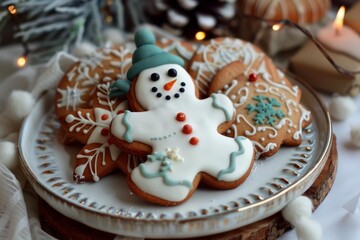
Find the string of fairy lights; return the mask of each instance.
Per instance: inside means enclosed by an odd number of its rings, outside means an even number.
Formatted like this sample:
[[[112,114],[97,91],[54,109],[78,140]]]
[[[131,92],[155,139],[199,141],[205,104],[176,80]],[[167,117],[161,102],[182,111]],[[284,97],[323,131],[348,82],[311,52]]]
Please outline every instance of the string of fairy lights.
[[[23,48],[23,54],[20,56],[18,58],[16,62],[16,63],[18,67],[23,67],[27,64],[29,52],[29,47],[26,41],[22,40],[20,42]],[[16,27],[16,31],[20,29],[20,22],[17,14],[17,10],[15,6],[16,5],[9,5],[7,8],[8,11],[14,21]]]
[[[341,74],[348,76],[354,76],[358,74],[360,74],[360,71],[351,71],[337,64],[335,61],[329,54],[325,47],[314,37],[310,31],[303,27],[287,19],[277,20],[271,21],[263,19],[258,17],[248,16],[244,15],[244,17],[250,18],[254,19],[258,21],[265,22],[271,27],[273,31],[277,31],[281,30],[284,26],[286,26],[297,29],[298,30],[304,34],[307,38],[315,44],[318,49],[332,66],[336,69],[335,70]]]
[[[319,50],[326,58],[331,65],[341,74],[348,76],[353,76],[360,73],[360,71],[350,71],[338,65],[333,58],[329,55],[327,51],[322,45],[312,34],[312,33],[305,28],[287,19],[275,20],[269,20],[259,17],[246,15],[244,14],[239,17],[244,18],[249,18],[252,20],[261,22],[266,23],[268,27],[269,27],[274,31],[279,31],[285,26],[296,29],[303,33],[308,39],[314,43]],[[28,60],[28,56],[30,52],[30,50],[27,42],[21,39],[20,43],[23,48],[23,54],[17,58],[16,63],[18,67],[23,67],[27,64]],[[7,9],[9,13],[12,17],[14,21],[15,25],[18,31],[20,28],[20,23],[15,5],[9,5]],[[202,31],[198,31],[194,37],[195,40],[200,41],[206,40],[206,33]],[[109,22],[110,16],[108,11],[107,12],[106,17]],[[108,0],[107,4],[110,5],[112,4],[112,0]]]

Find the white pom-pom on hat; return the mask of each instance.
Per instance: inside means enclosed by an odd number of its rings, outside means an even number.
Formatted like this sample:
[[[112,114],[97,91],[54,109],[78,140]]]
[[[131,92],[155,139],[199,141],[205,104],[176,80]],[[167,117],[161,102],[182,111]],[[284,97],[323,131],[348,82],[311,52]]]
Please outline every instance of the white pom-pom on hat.
[[[329,106],[329,110],[331,117],[335,120],[342,121],[346,119],[350,116],[355,112],[357,108],[355,103],[351,97],[347,96],[341,96],[335,95],[331,100]]]
[[[312,219],[311,218],[313,205],[310,199],[304,196],[300,196],[291,202],[282,210],[282,214],[284,218],[292,224],[295,228],[298,239],[305,240],[320,240],[322,236],[322,230],[320,224]]]
[[[15,170],[18,165],[18,158],[17,149],[16,145],[12,142],[8,141],[3,141],[1,142],[0,143],[0,162],[5,165],[5,166],[11,170]]]
[[[360,148],[360,124],[353,126],[352,125],[350,134],[351,136],[351,141],[353,145],[359,148]]]

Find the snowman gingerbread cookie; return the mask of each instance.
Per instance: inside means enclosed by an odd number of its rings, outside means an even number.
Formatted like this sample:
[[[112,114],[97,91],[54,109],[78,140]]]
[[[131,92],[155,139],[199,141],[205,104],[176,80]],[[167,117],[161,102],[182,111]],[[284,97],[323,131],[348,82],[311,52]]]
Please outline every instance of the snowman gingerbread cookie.
[[[133,56],[133,66],[128,70],[127,78],[132,81],[129,96],[129,105],[133,111],[126,111],[113,119],[110,129],[113,141],[120,148],[124,148],[132,152],[147,155],[147,160],[135,168],[128,176],[128,183],[131,191],[146,200],[157,204],[170,206],[180,204],[189,199],[196,189],[200,181],[214,188],[221,189],[232,189],[243,183],[250,173],[254,162],[254,148],[250,140],[244,137],[229,138],[220,134],[233,122],[235,111],[233,105],[229,98],[222,94],[213,94],[208,98],[200,100],[196,95],[196,88],[192,79],[184,68],[182,59],[166,52],[154,45],[155,40],[152,34],[146,30],[142,29],[136,33],[135,38],[137,49]]]

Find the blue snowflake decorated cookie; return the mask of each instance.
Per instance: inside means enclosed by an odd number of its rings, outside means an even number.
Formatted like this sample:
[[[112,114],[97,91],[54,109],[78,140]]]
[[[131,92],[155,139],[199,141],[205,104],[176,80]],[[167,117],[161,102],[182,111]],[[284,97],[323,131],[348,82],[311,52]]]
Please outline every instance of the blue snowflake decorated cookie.
[[[266,55],[257,48],[247,43],[243,48],[247,48],[246,55],[242,56],[248,61],[241,60],[230,63],[216,74],[209,88],[209,93],[222,93],[228,96],[231,100],[236,110],[236,115],[235,120],[230,129],[226,133],[227,136],[235,137],[238,136],[245,136],[250,139],[253,143],[259,156],[269,157],[275,154],[283,144],[290,146],[297,146],[301,144],[302,140],[302,130],[311,123],[311,114],[305,107],[300,104],[301,92],[297,86],[293,86],[286,77],[272,62]]]
[[[250,140],[244,137],[229,138],[220,134],[233,121],[235,112],[233,105],[229,98],[222,94],[213,94],[209,97],[201,100],[197,98],[195,85],[191,77],[183,67],[183,61],[178,57],[168,53],[154,45],[154,38],[151,33],[145,30],[140,30],[134,35],[137,48],[133,56],[133,65],[128,72],[127,77],[132,81],[130,90],[129,103],[133,111],[126,111],[113,119],[110,130],[115,144],[124,149],[142,155],[146,155],[147,160],[134,169],[128,177],[129,188],[136,194],[149,201],[163,205],[177,205],[187,200],[194,192],[201,181],[215,188],[226,189],[237,187],[247,178],[251,171],[254,159],[254,149]]]

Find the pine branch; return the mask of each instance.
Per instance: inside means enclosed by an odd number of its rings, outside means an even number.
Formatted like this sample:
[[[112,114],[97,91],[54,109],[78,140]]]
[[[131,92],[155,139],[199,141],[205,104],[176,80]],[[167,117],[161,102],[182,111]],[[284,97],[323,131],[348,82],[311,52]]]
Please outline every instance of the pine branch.
[[[134,0],[114,0],[110,6],[107,0],[79,0],[75,1],[71,0],[5,0],[0,3],[0,9],[7,9],[3,12],[0,11],[0,36],[9,35],[9,31],[3,32],[10,23],[15,30],[12,36],[20,42],[28,44],[33,43],[39,46],[48,46],[44,47],[35,48],[29,51],[29,59],[38,60],[46,60],[46,56],[51,57],[57,50],[69,50],[78,43],[85,39],[100,47],[104,45],[103,31],[109,26],[116,26],[121,31],[125,31],[125,27],[131,30],[137,26],[133,24],[133,28],[129,28],[129,18],[135,24],[139,24],[142,13],[142,1]],[[104,14],[115,14],[113,23],[105,22]],[[14,5],[16,8],[16,15],[11,16],[7,10],[8,5]],[[107,9],[106,13],[103,9]],[[6,22],[9,18],[11,20]]]

